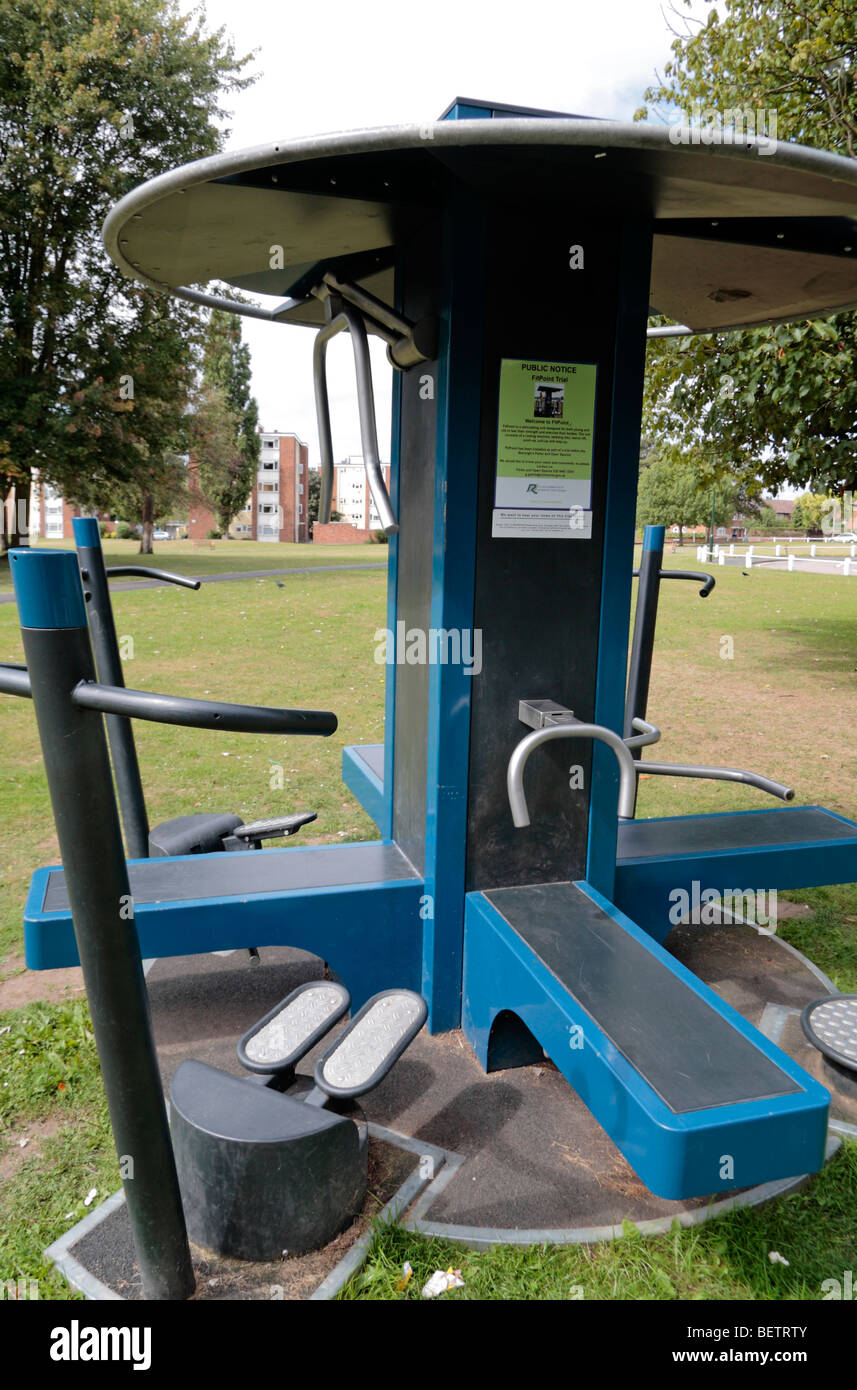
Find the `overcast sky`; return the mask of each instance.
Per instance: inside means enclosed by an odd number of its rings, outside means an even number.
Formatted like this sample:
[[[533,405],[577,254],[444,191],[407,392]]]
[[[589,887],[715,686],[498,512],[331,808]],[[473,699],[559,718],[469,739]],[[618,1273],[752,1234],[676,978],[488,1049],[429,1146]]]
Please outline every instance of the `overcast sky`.
[[[435,120],[456,95],[629,121],[642,101],[644,90],[669,58],[672,26],[685,22],[669,12],[673,0],[568,0],[555,6],[475,2],[471,0],[397,0],[324,0],[317,4],[276,4],[268,0],[206,0],[209,29],[224,26],[241,54],[257,50],[252,69],[259,77],[252,88],[234,97],[227,149],[236,150],[264,142],[355,128]],[[244,337],[252,353],[253,386],[264,430],[292,431],[308,443],[313,467],[319,460],[311,377],[312,330],[243,319]],[[331,344],[328,355],[335,458],[361,453],[349,344],[341,337]],[[382,344],[372,339],[379,441],[383,457],[389,458],[390,376]],[[705,16],[713,5],[696,1],[686,13]],[[685,13],[684,0],[676,0],[675,9]]]

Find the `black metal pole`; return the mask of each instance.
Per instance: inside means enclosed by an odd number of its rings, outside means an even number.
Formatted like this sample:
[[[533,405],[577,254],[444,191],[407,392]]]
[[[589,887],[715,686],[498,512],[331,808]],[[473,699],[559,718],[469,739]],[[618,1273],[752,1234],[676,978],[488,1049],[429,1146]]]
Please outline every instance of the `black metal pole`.
[[[72,693],[81,681],[93,682],[95,675],[77,559],[72,551],[12,551],[11,563],[29,677],[73,919],[115,1142],[123,1169],[123,1183],[145,1298],[183,1300],[193,1292],[195,1284],[156,1054],[106,742],[100,713],[74,704]]]
[[[655,636],[665,528],[661,526],[645,526],[639,573],[639,582],[629,672],[625,712],[624,734],[626,738],[633,734],[633,719],[646,717]]]
[[[73,526],[85,596],[98,679],[106,685],[124,686],[123,672],[97,520],[89,518],[75,518]],[[149,857],[149,828],[144,794],[132,725],[129,718],[108,714],[105,719],[128,856],[132,859]]]

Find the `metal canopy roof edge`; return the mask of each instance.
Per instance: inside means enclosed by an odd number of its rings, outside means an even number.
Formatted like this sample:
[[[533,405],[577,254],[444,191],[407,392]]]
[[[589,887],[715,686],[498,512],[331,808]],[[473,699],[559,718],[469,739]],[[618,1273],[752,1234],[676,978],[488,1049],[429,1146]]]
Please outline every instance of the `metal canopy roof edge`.
[[[270,309],[154,278],[138,263],[128,260],[120,244],[123,228],[162,201],[204,184],[219,183],[253,171],[346,157],[414,150],[442,151],[510,147],[591,149],[594,156],[607,156],[609,152],[688,153],[689,128],[650,126],[644,123],[607,122],[585,118],[494,118],[372,128],[273,142],[196,161],[156,177],[125,196],[113,207],[103,226],[104,247],[128,278],[208,307],[221,308],[270,321],[289,320],[303,302],[289,297]],[[734,183],[763,186],[776,181],[777,173],[790,172],[827,185],[819,192],[829,200],[841,186],[844,217],[853,203],[853,220],[857,229],[857,161],[826,151],[777,141],[772,154],[769,140],[743,134],[720,144],[691,144],[694,170],[689,174],[685,160],[682,178],[710,177],[712,161],[738,161],[742,175]],[[841,312],[855,307],[851,300],[825,308],[824,313]],[[772,317],[761,322],[782,322],[794,317],[793,312],[781,318]],[[748,179],[749,166],[755,165],[756,177]],[[761,326],[758,317],[746,326]]]

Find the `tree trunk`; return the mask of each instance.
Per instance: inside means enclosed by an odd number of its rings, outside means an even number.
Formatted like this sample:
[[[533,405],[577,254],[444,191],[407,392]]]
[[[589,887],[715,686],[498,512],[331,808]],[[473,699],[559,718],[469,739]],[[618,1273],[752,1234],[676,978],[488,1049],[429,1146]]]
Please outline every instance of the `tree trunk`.
[[[679,523],[678,538],[678,543],[679,547],[683,547],[683,526]]]
[[[23,480],[17,480],[14,487],[14,508],[10,539],[10,548],[23,547],[30,547],[29,518],[31,486],[31,480],[29,475]]]
[[[150,493],[143,496],[142,515],[142,532],[139,550],[139,554],[153,554],[153,532],[154,528],[153,505],[153,498]]]

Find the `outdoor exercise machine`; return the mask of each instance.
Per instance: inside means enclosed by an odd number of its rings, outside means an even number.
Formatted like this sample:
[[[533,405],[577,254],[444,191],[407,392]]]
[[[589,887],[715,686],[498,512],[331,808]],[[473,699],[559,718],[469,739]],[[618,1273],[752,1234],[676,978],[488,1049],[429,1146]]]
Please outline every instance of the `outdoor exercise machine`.
[[[857,168],[846,158],[785,144],[771,154],[749,136],[718,145],[673,145],[667,129],[560,118],[457,100],[438,123],[283,142],[204,160],[153,180],[118,203],[104,227],[107,248],[127,274],[201,304],[316,329],[316,386],[328,338],[348,329],[355,351],[367,477],[389,538],[387,710],[382,761],[346,751],[346,781],[377,814],[382,838],[374,843],[162,858],[129,865],[138,940],[145,956],[277,943],[303,947],[329,962],[358,1005],[385,987],[421,992],[433,1033],[461,1026],[485,1069],[524,1065],[547,1052],[649,1188],[668,1199],[717,1193],[819,1169],[823,1161],[829,1096],[821,1086],[663,949],[670,892],[696,879],[722,892],[741,881],[789,887],[857,879],[857,825],[815,806],[634,822],[635,757],[623,739],[635,504],[647,314],[650,307],[700,332],[821,315],[857,305]],[[26,913],[27,961],[37,969],[76,961],[67,863],[35,874]],[[390,496],[373,465],[367,332],[385,339],[395,371]],[[194,287],[212,281],[279,298],[272,309],[244,305]],[[580,721],[522,731],[521,718],[548,700]],[[322,428],[323,521],[333,455]],[[557,387],[549,417],[536,412],[541,387]],[[425,660],[408,661],[409,633],[421,634]]]
[[[291,837],[318,817],[316,812],[299,813],[247,823],[235,813],[200,813],[173,818],[150,829],[132,722],[122,714],[106,714],[105,721],[128,858],[258,850],[267,839]],[[117,689],[125,686],[123,669],[108,582],[109,578],[132,576],[198,590],[201,582],[157,568],[131,565],[105,567],[99,524],[95,518],[75,518],[72,523],[98,680]]]
[[[368,1131],[353,1103],[379,1084],[422,1028],[428,1011],[422,996],[406,990],[385,990],[369,1000],[317,1061],[313,1084],[295,1076],[295,1065],[323,1039],[350,1008],[350,993],[336,982],[316,981],[300,986],[248,1030],[238,1044],[238,1058],[251,1075],[243,1080],[198,1061],[181,1062],[171,1084],[171,1129],[189,1237],[201,1246],[225,1255],[252,1260],[279,1259],[285,1249],[293,1255],[319,1249],[343,1229],[361,1210],[368,1184]]]

